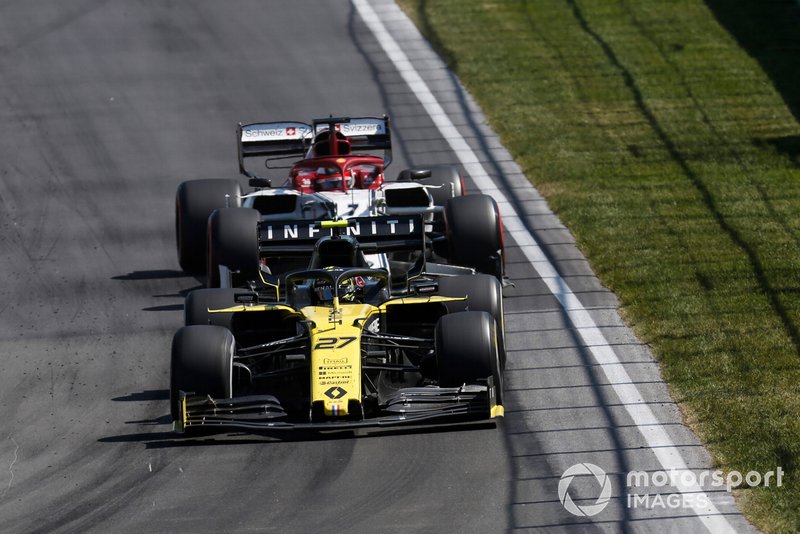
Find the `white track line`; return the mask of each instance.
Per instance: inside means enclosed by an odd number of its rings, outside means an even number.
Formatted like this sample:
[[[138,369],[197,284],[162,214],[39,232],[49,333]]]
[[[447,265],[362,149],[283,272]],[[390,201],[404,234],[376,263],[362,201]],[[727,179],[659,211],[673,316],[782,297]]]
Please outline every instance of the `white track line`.
[[[414,93],[434,123],[480,191],[494,197],[499,207],[506,233],[512,237],[561,305],[640,432],[665,471],[684,471],[688,469],[682,455],[645,401],[612,348],[589,314],[546,256],[502,191],[496,186],[471,148],[454,125],[434,95],[395,40],[389,33],[378,15],[367,0],[351,0],[359,14],[408,86]],[[705,494],[698,484],[677,486],[679,492],[706,496],[707,507],[692,506],[693,511],[710,533],[737,532]],[[686,500],[694,503],[701,499]]]

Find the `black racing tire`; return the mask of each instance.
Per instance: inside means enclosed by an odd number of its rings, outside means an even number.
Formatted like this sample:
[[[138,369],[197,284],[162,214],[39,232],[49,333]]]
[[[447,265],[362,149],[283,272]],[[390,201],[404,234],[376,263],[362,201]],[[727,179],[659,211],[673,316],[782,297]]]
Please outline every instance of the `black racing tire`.
[[[180,413],[180,405],[179,391],[201,395],[206,395],[219,399],[232,397],[233,359],[235,340],[230,330],[219,326],[209,325],[194,325],[183,327],[177,331],[173,339],[171,359],[170,398],[170,406],[172,421],[176,420]]]
[[[469,311],[444,315],[438,320],[435,330],[435,345],[439,383],[440,387],[457,387],[463,384],[473,384],[492,375],[496,386],[496,404],[502,404],[503,391],[503,377],[499,360],[496,322],[488,312],[480,311]]]
[[[435,206],[444,206],[450,198],[461,196],[465,194],[463,178],[457,167],[450,165],[435,165],[431,166],[423,166],[413,167],[402,171],[398,176],[398,181],[415,181],[424,185],[440,186],[441,187],[429,189]],[[430,171],[430,177],[417,179],[414,175],[424,171]]]
[[[230,329],[231,327],[233,313],[209,313],[208,309],[222,309],[236,305],[234,297],[237,292],[241,294],[241,290],[230,288],[207,288],[191,291],[185,299],[184,310],[184,325],[212,325],[221,326]]]
[[[205,273],[206,265],[205,259],[207,226],[209,217],[214,210],[226,206],[226,195],[228,195],[228,206],[235,207],[240,206],[241,187],[237,181],[232,179],[206,179],[181,182],[176,193],[175,225],[176,229],[176,242],[179,264],[184,271],[190,274],[201,275]]]
[[[503,304],[502,285],[494,276],[479,273],[474,275],[463,275],[443,277],[439,278],[439,294],[448,297],[468,297],[465,301],[447,302],[447,308],[450,313],[462,311],[485,311],[489,313],[498,321],[502,321],[503,311]]]
[[[258,224],[261,216],[257,210],[250,208],[222,208],[214,211],[208,219],[208,245],[206,250],[207,268],[207,288],[220,287],[219,265],[225,265],[232,271],[240,271],[239,279],[254,280],[259,276],[259,261]]]
[[[481,311],[488,312],[495,320],[498,339],[498,347],[501,369],[505,368],[506,358],[505,345],[503,300],[502,285],[495,276],[480,273],[473,275],[461,275],[449,277],[443,277],[439,279],[439,294],[448,297],[468,297],[463,301],[454,301],[445,303],[448,313],[453,313],[467,311]]]
[[[448,245],[448,259],[450,263],[474,268],[480,272],[492,275],[502,281],[503,273],[503,236],[499,210],[493,198],[487,195],[468,195],[449,199],[445,207],[445,220]]]

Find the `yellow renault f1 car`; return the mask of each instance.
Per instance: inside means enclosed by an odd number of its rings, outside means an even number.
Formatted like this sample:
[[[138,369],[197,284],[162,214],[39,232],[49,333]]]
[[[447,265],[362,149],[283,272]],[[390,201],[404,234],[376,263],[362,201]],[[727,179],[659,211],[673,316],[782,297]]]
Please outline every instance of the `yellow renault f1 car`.
[[[171,414],[176,432],[202,427],[232,427],[250,429],[336,429],[494,418],[503,415],[502,394],[504,355],[502,289],[496,277],[481,274],[441,275],[411,270],[403,280],[392,279],[386,270],[369,268],[354,236],[333,235],[319,239],[310,266],[320,263],[320,252],[333,247],[340,257],[354,258],[350,265],[310,269],[286,275],[276,282],[264,279],[247,289],[222,288],[194,290],[186,300],[186,325],[174,335],[171,365]]]

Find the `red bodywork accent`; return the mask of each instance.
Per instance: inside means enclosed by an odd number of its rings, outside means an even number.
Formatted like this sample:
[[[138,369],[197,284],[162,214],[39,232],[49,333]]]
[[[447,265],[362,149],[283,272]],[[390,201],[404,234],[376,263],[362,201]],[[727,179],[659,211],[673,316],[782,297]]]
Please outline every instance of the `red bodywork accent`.
[[[382,158],[369,155],[343,155],[338,154],[311,158],[304,160],[293,167],[290,173],[291,186],[298,191],[305,193],[311,193],[321,191],[346,191],[352,188],[359,189],[378,189],[384,182],[384,162]]]
[[[338,131],[338,123],[333,130],[326,130],[317,135],[314,141],[308,158],[296,164],[292,169],[289,177],[293,188],[304,193],[311,193],[321,191],[346,191],[350,189],[376,189],[384,183],[384,159],[366,154],[351,154],[351,140]]]

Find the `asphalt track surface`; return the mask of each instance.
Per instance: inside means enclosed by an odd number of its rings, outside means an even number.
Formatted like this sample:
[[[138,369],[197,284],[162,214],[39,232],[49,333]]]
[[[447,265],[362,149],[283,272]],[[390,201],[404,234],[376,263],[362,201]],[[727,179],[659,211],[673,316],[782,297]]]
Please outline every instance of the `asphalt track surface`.
[[[516,285],[506,289],[508,364],[506,375],[506,418],[499,426],[423,431],[286,437],[232,432],[182,440],[170,432],[167,397],[169,350],[173,332],[181,325],[183,296],[203,281],[182,274],[175,256],[173,206],[175,187],[186,178],[235,177],[235,123],[262,120],[305,120],[329,114],[392,115],[396,156],[390,175],[411,164],[459,162],[350,3],[343,0],[276,2],[255,1],[79,0],[0,3],[0,274],[0,532],[502,532],[514,529],[550,532],[700,532],[706,529],[690,509],[628,507],[624,473],[661,468],[559,303],[512,240],[508,245],[508,273]],[[692,471],[711,467],[707,453],[682,422],[650,355],[618,318],[616,298],[600,285],[569,234],[519,172],[472,103],[390,2],[379,0],[374,5],[457,126],[613,348],[642,395]],[[581,461],[596,464],[607,472],[614,491],[607,509],[593,517],[575,517],[560,504],[557,488],[563,470]],[[724,488],[705,488],[718,513],[740,532],[751,532]],[[600,491],[597,481],[583,477],[569,488],[577,504],[593,504]],[[635,492],[675,492],[650,486]]]

